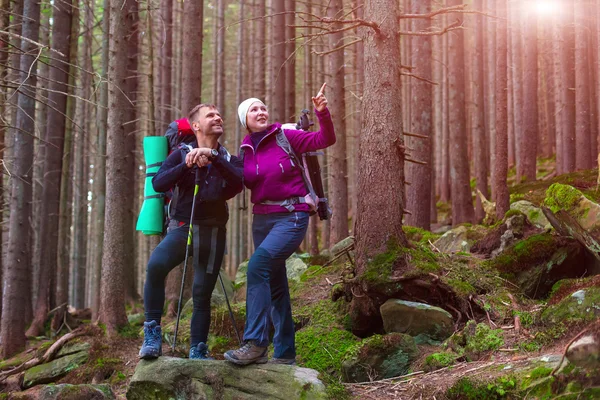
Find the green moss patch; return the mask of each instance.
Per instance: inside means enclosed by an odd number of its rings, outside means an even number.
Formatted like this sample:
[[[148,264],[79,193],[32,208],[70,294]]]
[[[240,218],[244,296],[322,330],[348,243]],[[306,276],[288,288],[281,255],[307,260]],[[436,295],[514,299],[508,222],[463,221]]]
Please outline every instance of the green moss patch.
[[[555,213],[559,210],[570,210],[578,205],[583,196],[581,192],[572,186],[556,183],[550,186],[547,191],[544,203],[551,211]]]

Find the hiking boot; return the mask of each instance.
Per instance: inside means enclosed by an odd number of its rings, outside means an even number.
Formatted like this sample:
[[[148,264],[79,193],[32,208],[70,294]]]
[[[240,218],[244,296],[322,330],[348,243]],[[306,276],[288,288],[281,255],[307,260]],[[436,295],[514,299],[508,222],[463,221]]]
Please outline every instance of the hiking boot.
[[[238,365],[248,365],[254,363],[258,364],[262,364],[267,363],[268,359],[267,354],[268,347],[262,347],[258,346],[251,341],[246,341],[244,345],[240,348],[236,350],[230,350],[223,354],[226,360]]]
[[[154,359],[162,355],[162,337],[161,328],[155,320],[148,322],[144,322],[144,340],[138,356],[142,359]]]
[[[291,359],[285,358],[276,358],[274,357],[267,362],[270,364],[290,365],[296,365],[296,359],[294,358],[289,358]]]
[[[189,359],[202,360],[214,360],[214,358],[210,357],[208,353],[208,347],[205,343],[201,342],[197,344],[197,345],[190,348],[189,357]]]

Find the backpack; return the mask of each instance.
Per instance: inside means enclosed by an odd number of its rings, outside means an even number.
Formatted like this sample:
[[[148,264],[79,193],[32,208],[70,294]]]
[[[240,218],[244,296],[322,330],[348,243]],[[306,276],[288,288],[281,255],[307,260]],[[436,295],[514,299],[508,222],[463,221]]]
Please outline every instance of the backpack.
[[[276,141],[278,146],[290,157],[292,164],[296,164],[300,169],[305,185],[309,193],[305,197],[305,202],[310,205],[319,216],[320,220],[327,220],[332,216],[332,211],[325,196],[322,182],[320,166],[317,156],[325,154],[322,152],[309,152],[301,154],[301,159],[297,156],[284,132],[286,128],[307,131],[314,124],[308,120],[308,115],[309,111],[304,108],[297,124],[283,124],[276,134]],[[243,163],[244,157],[244,149],[240,148],[240,157]],[[243,209],[246,209],[245,200],[245,192]]]
[[[168,152],[169,156],[174,150],[181,148],[188,152],[192,149],[190,144],[196,140],[196,138],[187,118],[180,119],[170,123],[164,135],[167,139],[168,145]],[[165,232],[171,218],[170,211],[176,208],[179,192],[178,186],[176,186],[165,193],[165,207],[164,230]]]

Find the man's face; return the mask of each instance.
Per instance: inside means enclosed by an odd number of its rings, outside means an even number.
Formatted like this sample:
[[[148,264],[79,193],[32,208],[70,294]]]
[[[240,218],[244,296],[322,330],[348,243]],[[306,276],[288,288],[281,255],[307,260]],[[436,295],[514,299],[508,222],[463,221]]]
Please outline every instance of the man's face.
[[[221,116],[219,112],[216,108],[208,107],[204,107],[199,110],[196,119],[192,124],[195,130],[200,131],[201,134],[206,135],[215,135],[218,137],[223,134],[223,121]]]

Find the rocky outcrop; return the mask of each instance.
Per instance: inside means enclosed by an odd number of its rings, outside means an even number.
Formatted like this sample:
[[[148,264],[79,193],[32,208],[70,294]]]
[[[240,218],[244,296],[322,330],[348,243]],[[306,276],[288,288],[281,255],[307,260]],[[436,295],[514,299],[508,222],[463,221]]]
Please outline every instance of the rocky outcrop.
[[[426,304],[394,299],[388,299],[380,308],[382,318],[385,331],[389,333],[394,332],[404,333],[414,337],[424,335],[436,340],[443,340],[449,337],[453,332],[453,320],[452,315],[443,309]]]
[[[291,366],[266,364],[258,366],[239,367],[223,361],[204,361],[164,357],[151,361],[140,361],[132,378],[127,393],[127,400],[142,400],[153,399],[157,400],[186,399],[190,400],[201,399],[280,399],[284,400],[301,399],[326,399],[325,387],[317,377],[318,373],[310,369]]]

